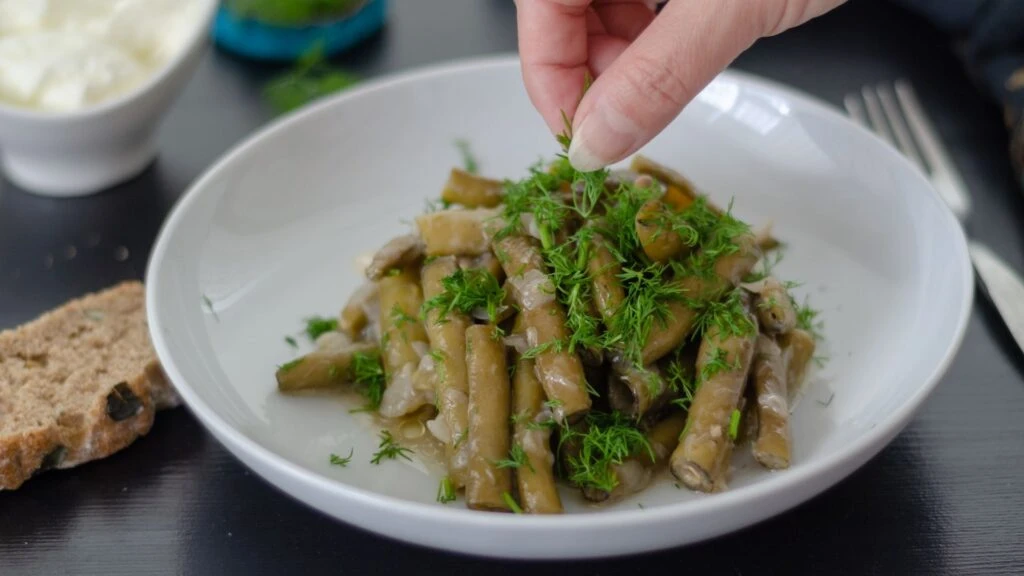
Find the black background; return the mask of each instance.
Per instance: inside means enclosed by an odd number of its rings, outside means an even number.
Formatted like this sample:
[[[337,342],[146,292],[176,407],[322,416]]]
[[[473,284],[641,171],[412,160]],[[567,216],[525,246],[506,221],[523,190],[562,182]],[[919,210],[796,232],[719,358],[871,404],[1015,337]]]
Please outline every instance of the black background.
[[[695,574],[969,574],[1024,573],[1024,358],[984,298],[978,297],[961,352],[938,388],[909,427],[875,459],[833,489],[790,512],[746,530],[702,544],[638,557],[586,562],[531,564],[501,563],[440,553],[400,544],[341,525],[283,495],[243,468],[182,408],[159,416],[151,434],[110,459],[37,477],[18,491],[0,494],[0,574],[327,574],[405,573],[450,574],[464,569],[497,576],[528,570],[531,575],[684,573]],[[112,191],[84,199],[54,200],[30,196],[0,181],[0,327],[14,326],[71,297],[129,278],[141,278],[159,224],[188,184],[224,151],[271,118],[258,90],[277,69],[244,62],[213,50],[161,128],[159,160],[139,178]],[[758,43],[735,63],[735,67],[788,83],[838,105],[843,95],[865,84],[905,77],[914,83],[972,189],[976,206],[967,230],[1024,271],[1024,201],[1008,167],[1001,111],[977,91],[950,49],[948,40],[915,16],[883,2],[855,0],[835,12],[797,30]],[[370,77],[446,59],[515,50],[515,10],[510,0],[394,0],[388,28],[338,62]]]

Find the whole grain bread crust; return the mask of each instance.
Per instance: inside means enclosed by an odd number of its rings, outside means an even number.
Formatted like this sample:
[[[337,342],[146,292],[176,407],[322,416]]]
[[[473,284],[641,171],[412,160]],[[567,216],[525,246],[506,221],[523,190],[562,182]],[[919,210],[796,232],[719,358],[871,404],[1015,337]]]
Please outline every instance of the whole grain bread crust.
[[[75,339],[78,335],[64,334],[76,315],[109,313],[117,316],[116,320],[127,324],[130,329],[115,346],[130,346],[140,360],[131,362],[129,368],[122,368],[113,382],[103,367],[90,381],[95,394],[76,410],[60,411],[42,416],[30,425],[0,435],[0,490],[17,488],[34,475],[52,468],[68,468],[108,456],[126,447],[152,428],[156,410],[176,407],[180,402],[156,359],[145,324],[144,288],[140,282],[125,282],[99,293],[91,294],[67,303],[18,328],[0,333],[0,394],[12,394],[19,383],[9,381],[12,371],[4,369],[5,363],[19,362],[20,374],[25,374],[26,350],[44,349],[38,343],[26,341],[44,334],[45,346],[62,346],[61,338]],[[5,399],[7,410],[11,409],[11,399],[0,398],[0,421],[17,415],[4,413]]]

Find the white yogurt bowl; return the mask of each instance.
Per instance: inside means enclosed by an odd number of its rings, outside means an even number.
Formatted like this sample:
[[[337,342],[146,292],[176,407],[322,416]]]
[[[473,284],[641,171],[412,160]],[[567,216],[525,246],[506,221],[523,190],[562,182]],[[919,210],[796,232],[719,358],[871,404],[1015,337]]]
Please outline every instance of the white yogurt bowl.
[[[127,91],[102,102],[72,111],[51,111],[22,107],[0,101],[0,166],[11,182],[26,190],[40,195],[70,197],[91,194],[127,180],[144,170],[156,156],[156,131],[161,119],[194,72],[208,41],[208,32],[217,4],[216,0],[200,0],[199,14],[182,45],[168,61],[148,75],[145,80]]]

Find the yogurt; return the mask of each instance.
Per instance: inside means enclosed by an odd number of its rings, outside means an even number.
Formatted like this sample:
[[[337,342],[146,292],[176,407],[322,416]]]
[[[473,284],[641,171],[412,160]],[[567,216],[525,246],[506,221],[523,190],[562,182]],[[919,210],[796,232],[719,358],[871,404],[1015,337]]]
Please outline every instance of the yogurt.
[[[207,0],[0,0],[0,103],[44,111],[69,112],[93,106],[127,93],[155,74],[184,48],[202,17]]]

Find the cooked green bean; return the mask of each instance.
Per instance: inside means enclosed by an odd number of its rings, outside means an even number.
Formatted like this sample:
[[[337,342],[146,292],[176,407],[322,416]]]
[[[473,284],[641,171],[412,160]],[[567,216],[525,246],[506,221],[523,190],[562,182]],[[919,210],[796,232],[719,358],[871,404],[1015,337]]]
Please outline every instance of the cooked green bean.
[[[779,337],[779,341],[787,373],[786,377],[789,399],[804,385],[807,369],[814,355],[816,348],[816,343],[812,334],[802,329],[796,329]]]
[[[689,410],[686,431],[671,458],[671,471],[683,484],[692,489],[708,492],[712,491],[716,478],[731,442],[729,431],[733,411],[737,410],[747,380],[757,335],[755,316],[748,312],[747,316],[753,329],[740,334],[722,332],[718,326],[713,326],[706,332],[700,348],[697,364],[698,377],[702,379]]]
[[[551,428],[548,424],[549,414],[543,408],[545,397],[543,389],[536,376],[534,362],[520,356],[517,360],[512,382],[513,387],[514,443],[521,447],[526,457],[526,463],[518,466],[515,471],[520,503],[525,513],[538,514],[563,513],[563,507],[556,487],[554,473],[554,456],[550,447]]]
[[[278,368],[276,375],[279,390],[285,392],[338,386],[352,382],[351,368],[354,357],[357,353],[372,354],[380,353],[377,345],[372,343],[357,343],[341,349],[327,351],[319,350],[309,353]]]
[[[652,199],[645,203],[636,214],[635,221],[635,229],[644,253],[654,262],[666,262],[683,254],[688,251],[688,247],[678,233],[671,229],[667,229],[667,221],[666,214],[669,208],[658,199]]]
[[[751,373],[756,395],[758,429],[752,452],[756,460],[764,466],[773,469],[783,469],[789,466],[791,455],[791,444],[786,379],[780,348],[772,338],[763,334],[758,337]]]
[[[625,292],[619,277],[621,273],[621,265],[608,248],[605,240],[601,235],[594,233],[591,244],[591,256],[588,262],[588,272],[592,281],[594,301],[596,308],[606,323],[611,322],[613,317],[625,299]]]
[[[744,276],[749,273],[759,258],[759,252],[751,235],[743,235],[733,241],[739,246],[737,251],[722,256],[717,259],[714,266],[715,273],[708,278],[688,276],[678,281],[687,300],[717,300],[733,286],[739,283]],[[667,320],[654,322],[643,350],[643,362],[647,365],[658,360],[680,345],[692,329],[698,314],[685,301],[675,300],[667,303]]]
[[[658,468],[666,464],[679,443],[679,439],[686,423],[686,414],[677,410],[672,412],[667,416],[653,425],[647,435],[655,456],[653,462],[648,454],[643,454],[642,456],[646,465]]]
[[[389,378],[401,371],[406,364],[418,366],[422,352],[426,350],[428,338],[418,315],[423,302],[423,297],[417,276],[414,271],[408,269],[399,273],[386,276],[379,283],[381,312],[380,316],[384,365]]]
[[[458,168],[453,168],[442,192],[442,200],[449,203],[461,205],[470,208],[476,208],[480,207],[491,208],[498,206],[502,202],[503,182],[482,177]]]
[[[817,334],[807,332],[816,312],[796,307],[784,283],[769,273],[750,274],[765,251],[779,245],[769,225],[756,230],[704,196],[681,174],[636,155],[632,170],[577,171],[564,156],[514,181],[491,179],[458,168],[450,171],[441,194],[441,211],[432,205],[415,222],[416,232],[387,241],[364,268],[367,279],[334,320],[311,322],[305,333],[316,341],[317,351],[282,366],[276,374],[281,391],[350,386],[368,401],[362,406],[410,440],[423,436],[414,448],[423,457],[439,456],[446,466],[437,501],[450,504],[462,489],[470,509],[536,514],[565,513],[559,479],[579,490],[587,501],[609,501],[643,490],[664,467],[691,489],[707,492],[723,490],[730,477],[732,452],[748,442],[759,467],[784,468],[793,466],[788,407],[814,353]]]
[[[425,245],[426,256],[442,256],[446,255],[467,256],[474,256],[486,253],[490,244],[484,230],[488,220],[500,214],[496,209],[471,209],[461,210],[451,209],[425,214],[416,218],[417,227]]]
[[[483,269],[490,273],[499,283],[503,282],[505,278],[505,274],[497,257],[489,249],[483,253],[477,256],[471,257],[459,257],[458,264],[461,269]]]
[[[630,169],[635,172],[648,175],[665,184],[668,188],[662,200],[677,210],[683,210],[690,206],[698,198],[699,194],[693,184],[680,173],[641,155],[635,155],[631,163]],[[769,250],[781,245],[778,241],[769,234],[763,234],[756,242],[762,249]],[[723,210],[709,202],[708,206],[714,214],[721,215]]]
[[[613,369],[608,380],[609,389],[608,394],[609,403],[612,409],[621,412],[625,415],[638,420],[644,417],[649,411],[658,409],[666,403],[671,392],[657,366],[637,367],[627,360],[617,357],[612,360]]]
[[[468,460],[465,438],[468,430],[468,388],[466,358],[466,330],[471,324],[470,318],[453,309],[442,322],[438,308],[427,311],[425,322],[427,334],[437,362],[436,395],[440,420],[448,431],[448,438],[445,447],[450,476],[457,487],[464,486]],[[425,264],[421,272],[424,297],[429,300],[444,292],[443,280],[458,270],[454,257],[440,257]]]
[[[422,240],[416,234],[408,234],[394,238],[377,251],[366,270],[366,277],[373,281],[379,280],[386,274],[394,270],[399,270],[409,267],[419,261],[424,256],[424,248]]]
[[[508,511],[510,507],[506,499],[511,490],[511,469],[496,465],[500,461],[507,458],[511,447],[509,433],[510,409],[510,389],[505,348],[493,325],[472,325],[466,331],[466,361],[469,385],[469,434],[467,443],[469,462],[466,484],[466,501],[469,508],[481,510]]]
[[[643,155],[635,155],[629,168],[634,172],[648,175],[665,184],[669,189],[665,196],[665,201],[678,210],[682,210],[688,207],[699,196],[692,183],[678,172],[657,163]],[[720,214],[720,210],[712,207],[715,213]]]
[[[378,284],[374,282],[366,282],[360,288],[356,290],[346,303],[339,316],[338,330],[354,340],[358,340],[363,331],[369,323],[370,315],[367,309],[380,304],[376,302],[378,295]]]
[[[587,391],[582,364],[578,356],[562,349],[568,337],[565,312],[554,296],[554,287],[544,271],[544,263],[540,252],[533,240],[523,236],[510,236],[498,241],[494,246],[508,278],[507,284],[512,286],[512,293],[523,316],[526,338],[535,358],[537,375],[554,407],[555,419],[560,422],[574,421],[590,410],[591,400]]]
[[[757,283],[753,289],[756,293],[754,300],[754,306],[763,330],[767,333],[772,334],[786,333],[794,329],[797,323],[797,312],[790,296],[784,285],[774,278],[769,276]]]

